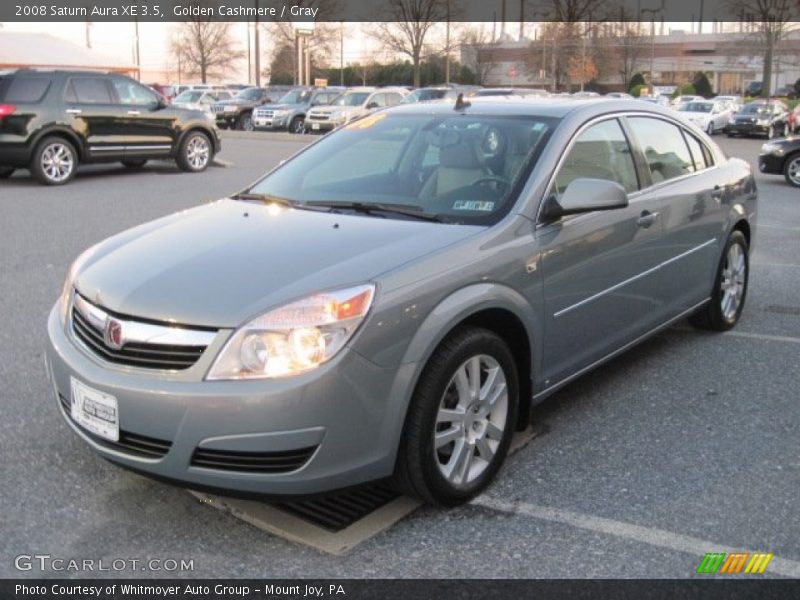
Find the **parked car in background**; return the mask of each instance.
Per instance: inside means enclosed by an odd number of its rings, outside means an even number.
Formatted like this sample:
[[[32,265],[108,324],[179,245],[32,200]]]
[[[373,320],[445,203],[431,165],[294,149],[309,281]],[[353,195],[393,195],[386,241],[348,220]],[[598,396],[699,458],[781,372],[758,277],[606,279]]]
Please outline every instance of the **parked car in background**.
[[[43,184],[60,185],[72,180],[79,164],[117,161],[130,168],[140,168],[150,159],[173,158],[182,170],[192,172],[203,171],[221,148],[216,126],[203,112],[168,104],[159,94],[130,78],[121,75],[76,71],[42,71],[20,70],[0,75],[0,178],[7,178],[17,169],[27,169]]]
[[[762,146],[759,157],[759,168],[761,172],[769,174],[783,174],[787,182],[796,187],[800,187],[800,136],[793,136],[769,141]]]
[[[788,118],[789,127],[791,133],[800,133],[800,102],[793,110],[789,111]]]
[[[798,98],[797,91],[793,85],[789,86],[783,86],[775,90],[773,96],[784,98],[793,99]]]
[[[694,95],[681,95],[671,100],[671,106],[674,108],[678,108],[683,104],[689,102],[701,102],[705,100],[704,96]]]
[[[318,132],[329,131],[376,110],[398,105],[409,92],[407,89],[399,87],[388,88],[357,87],[349,89],[338,97],[328,106],[319,106],[309,110],[305,124],[305,131]]]
[[[601,94],[591,91],[578,91],[571,94],[572,98],[597,98],[601,97]]]
[[[292,133],[303,133],[305,129],[305,118],[310,109],[317,106],[329,105],[344,91],[344,87],[330,87],[326,88],[308,87],[298,87],[286,93],[273,104],[267,104],[257,107],[253,113],[253,125],[255,129],[263,129],[272,130],[285,129]]]
[[[46,373],[53,393],[49,402],[81,443],[110,462],[193,489],[276,497],[319,493],[389,478],[400,490],[427,503],[446,507],[465,503],[488,487],[503,463],[515,431],[530,425],[530,408],[588,371],[688,316],[697,328],[727,332],[739,322],[747,295],[750,247],[757,232],[757,191],[749,163],[726,155],[698,130],[663,108],[613,100],[556,102],[524,99],[518,101],[472,100],[456,109],[449,102],[398,106],[339,129],[291,157],[241,193],[144,224],[96,244],[74,262],[47,320]],[[682,396],[686,382],[671,376],[663,382]]]
[[[217,93],[210,89],[191,89],[185,91],[180,94],[172,101],[172,105],[179,108],[183,108],[193,110],[202,111],[207,114],[213,120],[213,115],[211,111],[211,107],[217,100]]]
[[[758,100],[745,105],[736,113],[732,115],[727,128],[727,135],[731,137],[738,135],[750,136],[755,135],[766,135],[767,138],[784,137],[789,134],[789,112],[786,104],[777,100]]]
[[[533,97],[537,96],[546,97],[550,95],[550,93],[544,89],[534,88],[492,87],[494,88],[484,88],[476,90],[472,95],[476,97],[502,96],[517,95],[529,97]],[[564,95],[570,95],[565,93]]]
[[[763,87],[762,81],[750,81],[746,86],[744,91],[744,95],[748,97],[756,97],[761,95]]]
[[[725,130],[733,113],[728,104],[728,103],[713,101],[692,101],[681,105],[676,109],[683,117],[703,130],[709,135],[713,135],[718,132]]]
[[[718,102],[728,103],[731,107],[734,113],[740,108],[744,104],[744,100],[741,96],[731,95],[719,95],[712,99]]]
[[[604,95],[609,98],[628,99],[632,99],[634,98],[631,94],[624,92],[610,92]]]
[[[401,104],[410,104],[445,99],[450,99],[455,100],[460,93],[465,97],[482,88],[474,88],[458,86],[430,86],[416,89],[412,91],[402,99]]]
[[[665,107],[670,107],[670,101],[669,97],[662,95],[657,96],[641,96],[637,99],[651,104],[654,104]]]
[[[175,90],[173,86],[160,84],[156,83],[148,84],[151,89],[160,94],[163,98],[169,102],[176,96]]]
[[[276,90],[260,87],[250,87],[240,91],[230,99],[215,103],[210,108],[216,119],[217,125],[222,128],[234,128],[239,130],[252,131],[253,127],[252,117],[253,111],[256,107],[273,102],[280,97]]]

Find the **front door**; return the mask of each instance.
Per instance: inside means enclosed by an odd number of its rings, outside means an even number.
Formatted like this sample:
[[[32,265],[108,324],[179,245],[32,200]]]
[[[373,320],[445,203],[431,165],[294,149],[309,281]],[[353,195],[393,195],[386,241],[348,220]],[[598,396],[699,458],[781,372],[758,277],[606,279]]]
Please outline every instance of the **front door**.
[[[631,146],[618,119],[612,118],[591,125],[576,137],[557,173],[549,193],[560,196],[572,180],[579,178],[607,179],[619,183],[629,193],[629,205],[624,208],[566,216],[541,226],[537,234],[540,246],[545,309],[542,366],[545,389],[589,366],[652,328],[664,314],[665,309],[657,291],[657,272],[664,255],[660,201],[641,192]]]
[[[116,76],[111,78],[118,109],[125,124],[126,136],[125,159],[149,158],[162,155],[169,156],[176,134],[173,126],[174,120],[173,111],[163,106],[155,92],[126,77]]]
[[[75,131],[83,138],[88,156],[93,160],[117,160],[123,158],[127,137],[125,122],[115,101],[113,91],[107,77],[84,75],[69,78],[64,93],[65,116],[71,127]]]

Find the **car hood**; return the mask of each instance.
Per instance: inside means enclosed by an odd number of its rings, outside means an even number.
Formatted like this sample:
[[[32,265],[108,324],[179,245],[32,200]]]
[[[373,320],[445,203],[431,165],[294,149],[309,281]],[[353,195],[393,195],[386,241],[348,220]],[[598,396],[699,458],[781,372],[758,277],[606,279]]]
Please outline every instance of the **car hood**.
[[[259,103],[257,101],[245,100],[235,100],[232,99],[228,100],[223,100],[215,102],[214,104],[224,106],[253,106]]]
[[[119,234],[98,245],[75,279],[76,290],[89,300],[115,312],[134,317],[192,325],[226,328],[236,327],[271,307],[323,290],[363,283],[399,266],[480,232],[482,227],[438,224],[427,222],[269,207],[263,204],[226,199],[171,216]]]
[[[319,106],[321,107],[316,107],[311,110],[314,114],[319,114],[328,115],[345,111],[358,107],[332,106]]]

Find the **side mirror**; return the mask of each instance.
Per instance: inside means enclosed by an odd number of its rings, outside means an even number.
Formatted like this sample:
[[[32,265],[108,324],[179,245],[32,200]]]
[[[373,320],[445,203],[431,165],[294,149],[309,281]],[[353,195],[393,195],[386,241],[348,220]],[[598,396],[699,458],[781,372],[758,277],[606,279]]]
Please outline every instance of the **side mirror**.
[[[377,108],[378,108],[378,106],[377,102],[371,102],[367,104],[365,108],[369,110],[371,110]]]
[[[570,183],[559,200],[554,194],[547,198],[542,214],[549,219],[555,219],[566,215],[605,210],[611,210],[628,207],[628,198],[625,189],[618,183],[608,180],[588,178],[577,178]]]

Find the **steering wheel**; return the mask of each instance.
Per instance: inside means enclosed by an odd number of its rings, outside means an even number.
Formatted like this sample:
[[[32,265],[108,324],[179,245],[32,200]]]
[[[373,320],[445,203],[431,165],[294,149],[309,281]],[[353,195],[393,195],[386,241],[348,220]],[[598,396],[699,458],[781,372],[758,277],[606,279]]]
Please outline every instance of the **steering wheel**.
[[[498,190],[500,190],[502,185],[502,190],[506,190],[510,187],[510,183],[505,179],[501,177],[497,176],[484,176],[477,179],[470,184],[469,187],[475,187],[483,185],[490,183],[494,183],[498,185]]]

